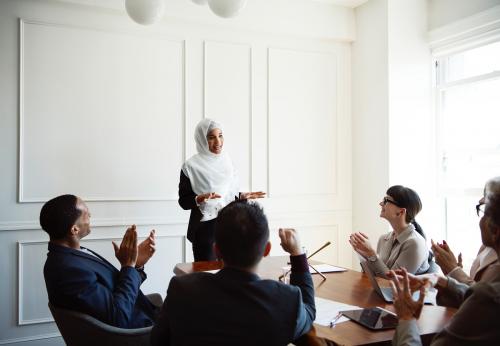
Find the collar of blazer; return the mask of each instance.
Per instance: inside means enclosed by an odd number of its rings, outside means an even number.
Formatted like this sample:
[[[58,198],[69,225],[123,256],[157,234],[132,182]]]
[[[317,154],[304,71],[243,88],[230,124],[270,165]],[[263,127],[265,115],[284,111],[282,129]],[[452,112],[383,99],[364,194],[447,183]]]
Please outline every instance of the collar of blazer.
[[[69,254],[82,257],[96,262],[102,264],[115,270],[118,269],[114,266],[103,257],[88,248],[82,247],[81,248],[85,249],[95,255],[89,254],[79,250],[64,246],[57,245],[50,242],[49,241],[48,246],[49,253],[52,252],[66,253]]]
[[[222,269],[217,273],[215,275],[222,278],[227,279],[242,281],[256,281],[260,280],[260,278],[257,274],[247,271],[234,268],[230,267],[225,267]]]

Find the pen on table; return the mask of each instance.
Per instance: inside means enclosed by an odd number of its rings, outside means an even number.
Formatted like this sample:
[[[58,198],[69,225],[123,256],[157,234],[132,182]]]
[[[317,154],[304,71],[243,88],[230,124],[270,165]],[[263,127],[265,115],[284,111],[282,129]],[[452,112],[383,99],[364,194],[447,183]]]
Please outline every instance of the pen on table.
[[[340,311],[330,322],[329,324],[330,328],[336,327],[335,326],[338,320],[342,317],[342,313]]]
[[[309,259],[316,254],[326,247],[330,245],[332,243],[329,241],[326,243],[321,247],[317,250],[307,257],[307,259]]]
[[[328,242],[324,244],[324,245],[310,255],[306,258],[309,259],[316,254],[322,250],[326,247],[330,245],[331,243],[329,240]],[[322,276],[322,278],[326,280],[326,277],[319,271],[315,268],[313,266],[309,265],[315,272]],[[286,275],[282,275],[277,278],[281,281],[284,277]],[[287,263],[290,264],[290,262]]]
[[[306,257],[308,258],[306,259],[309,259],[316,254],[322,250],[326,247],[330,245],[332,243],[329,241],[326,243],[321,247],[310,255]],[[290,264],[290,262],[287,263]]]

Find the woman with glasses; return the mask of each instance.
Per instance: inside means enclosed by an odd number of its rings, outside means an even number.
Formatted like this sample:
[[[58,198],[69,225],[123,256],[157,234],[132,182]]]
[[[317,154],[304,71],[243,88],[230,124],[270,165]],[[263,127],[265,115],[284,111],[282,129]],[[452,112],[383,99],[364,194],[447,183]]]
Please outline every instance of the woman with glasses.
[[[421,200],[416,192],[410,188],[399,185],[391,186],[387,191],[386,195],[380,203],[381,209],[380,216],[388,221],[392,227],[392,231],[380,237],[378,241],[376,252],[373,248],[367,236],[361,232],[351,234],[349,241],[355,251],[364,258],[374,273],[379,276],[386,277],[386,272],[391,269],[406,268],[410,273],[419,274],[427,272],[430,268],[431,256],[427,247],[424,233],[420,225],[416,222],[415,218],[422,208]]]
[[[390,271],[389,275],[392,279],[391,284],[394,296],[394,306],[399,317],[399,321],[393,341],[393,345],[421,345],[421,340],[416,322],[421,312],[426,289],[431,286],[437,287],[439,291],[446,290],[457,298],[461,299],[462,303],[450,322],[433,340],[431,345],[500,345],[500,263],[490,265],[488,272],[483,275],[481,281],[471,286],[462,283],[438,273],[416,276],[408,273],[404,270]],[[500,256],[500,176],[487,182],[485,189],[484,208],[480,204],[477,208],[482,241],[483,245],[493,248],[496,254]],[[420,290],[420,298],[417,302],[412,299],[410,291]]]

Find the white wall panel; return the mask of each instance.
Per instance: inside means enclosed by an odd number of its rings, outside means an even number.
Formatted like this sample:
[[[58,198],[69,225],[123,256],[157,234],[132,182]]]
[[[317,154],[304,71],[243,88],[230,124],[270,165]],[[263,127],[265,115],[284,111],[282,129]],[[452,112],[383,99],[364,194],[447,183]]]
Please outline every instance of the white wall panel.
[[[185,240],[189,212],[181,210],[176,201],[179,170],[186,156],[194,154],[193,129],[203,116],[216,118],[224,125],[226,148],[240,173],[242,190],[257,189],[271,192],[270,197],[262,200],[272,228],[273,255],[283,255],[276,232],[278,227],[296,227],[307,250],[312,251],[328,240],[334,242],[318,259],[343,266],[352,266],[347,236],[351,231],[350,45],[344,41],[352,38],[353,10],[303,0],[289,6],[280,0],[255,0],[237,19],[223,20],[184,0],[169,0],[169,15],[161,23],[145,27],[132,22],[125,14],[122,0],[91,1],[3,0],[0,4],[0,45],[4,48],[0,57],[0,167],[0,264],[4,275],[0,283],[0,344],[25,344],[50,343],[58,333],[56,324],[41,322],[49,318],[42,268],[46,254],[47,235],[39,229],[38,216],[43,201],[60,193],[75,193],[87,201],[92,214],[93,231],[84,244],[116,263],[110,241],[121,238],[127,225],[137,223],[141,237],[154,227],[158,237],[157,252],[147,267],[148,279],[142,287],[144,291],[164,294],[175,263],[192,260],[191,244]],[[296,13],[308,13],[297,28]],[[281,17],[278,26],[274,14],[278,11]],[[19,27],[19,18],[26,18]]]
[[[47,305],[47,293],[43,273],[43,269],[47,252],[47,242],[31,242],[29,243],[18,243],[18,266],[19,270],[18,277],[18,325],[46,322],[53,320]]]
[[[130,35],[65,26],[31,22],[21,22],[21,66],[20,201],[43,201],[57,195],[71,191],[87,200],[163,200],[176,198],[176,188],[168,181],[178,179],[178,170],[183,160],[183,43],[171,41],[157,37]]]
[[[223,132],[225,139],[224,149],[229,153],[235,167],[239,172],[241,191],[249,191],[251,183],[251,120],[252,116],[251,101],[252,82],[251,77],[252,62],[251,57],[251,47],[244,44],[235,44],[220,42],[213,42],[207,41],[205,45],[204,55],[205,59],[204,74],[205,116],[221,122],[224,127]]]
[[[331,53],[327,53],[271,48],[269,52],[269,85],[269,165],[270,195],[335,194],[337,189],[336,126],[337,85],[336,56]]]

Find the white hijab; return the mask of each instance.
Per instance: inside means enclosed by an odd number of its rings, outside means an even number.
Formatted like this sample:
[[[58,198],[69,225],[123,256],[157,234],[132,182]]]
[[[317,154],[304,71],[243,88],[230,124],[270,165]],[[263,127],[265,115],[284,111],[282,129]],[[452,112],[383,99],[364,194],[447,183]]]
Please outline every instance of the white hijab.
[[[186,161],[182,168],[183,173],[190,179],[192,189],[197,195],[205,193],[214,192],[222,196],[221,198],[208,200],[199,206],[203,216],[202,221],[207,221],[216,218],[218,211],[235,199],[238,194],[239,186],[237,174],[228,155],[223,152],[216,154],[210,152],[208,145],[207,136],[210,131],[217,128],[222,131],[221,125],[211,119],[205,118],[198,123],[195,130],[195,140],[198,153]]]

